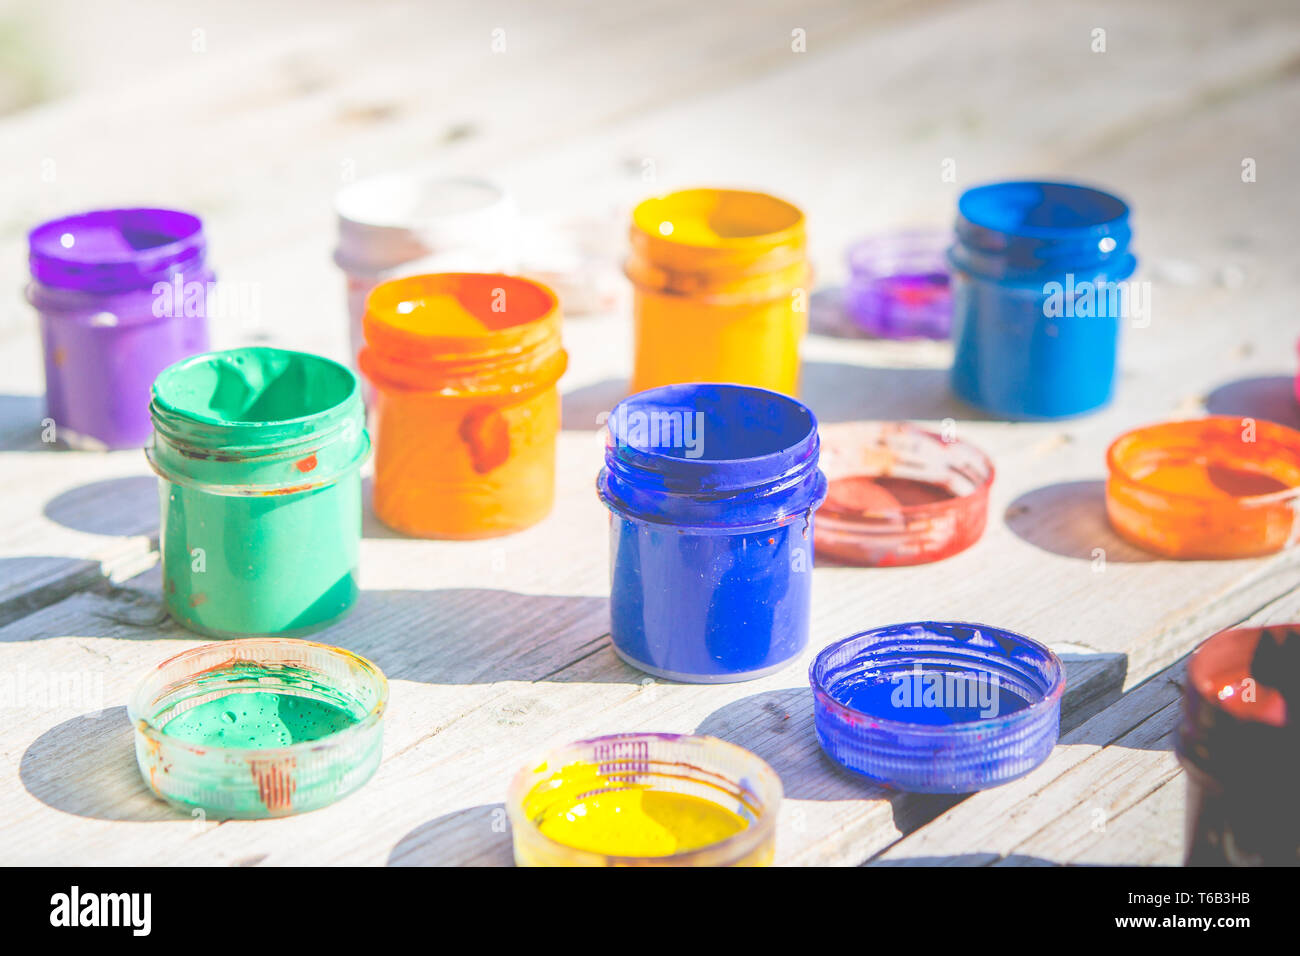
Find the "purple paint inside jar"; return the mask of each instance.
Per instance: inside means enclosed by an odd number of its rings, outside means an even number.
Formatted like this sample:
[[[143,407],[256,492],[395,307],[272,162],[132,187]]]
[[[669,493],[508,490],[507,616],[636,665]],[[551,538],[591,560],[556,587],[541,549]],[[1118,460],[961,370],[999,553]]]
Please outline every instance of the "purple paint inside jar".
[[[75,447],[106,449],[143,447],[152,433],[149,405],[151,384],[163,367],[208,349],[207,290],[216,277],[205,263],[206,243],[200,218],[184,212],[161,209],[117,209],[84,213],[47,222],[29,232],[31,281],[26,296],[38,312],[44,356],[47,416],[53,421],[56,437]]]

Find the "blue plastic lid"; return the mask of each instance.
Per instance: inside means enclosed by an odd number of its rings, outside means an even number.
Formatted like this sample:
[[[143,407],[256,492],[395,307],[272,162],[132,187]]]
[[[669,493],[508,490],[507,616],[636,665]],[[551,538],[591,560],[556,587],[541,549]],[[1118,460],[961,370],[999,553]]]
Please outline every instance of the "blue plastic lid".
[[[916,622],[873,629],[828,646],[817,655],[808,674],[814,696],[814,721],[819,740],[826,753],[840,765],[886,786],[914,792],[967,793],[1002,784],[1030,772],[1046,758],[1057,742],[1064,671],[1060,659],[1047,647],[1022,635],[985,625],[960,622]]]

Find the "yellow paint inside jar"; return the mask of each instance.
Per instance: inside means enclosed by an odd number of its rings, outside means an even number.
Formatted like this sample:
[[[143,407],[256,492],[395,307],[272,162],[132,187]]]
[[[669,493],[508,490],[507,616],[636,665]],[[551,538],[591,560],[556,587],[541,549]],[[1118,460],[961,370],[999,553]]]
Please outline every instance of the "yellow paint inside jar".
[[[717,802],[692,794],[663,790],[602,775],[595,764],[572,764],[532,790],[524,805],[542,835],[568,847],[609,857],[646,858],[668,857],[715,845],[748,828],[748,820]]]
[[[687,794],[633,788],[594,795],[539,821],[539,828],[544,835],[567,846],[608,856],[637,857],[662,857],[691,851],[718,843],[745,829],[748,824],[742,817],[711,801]]]
[[[806,262],[804,216],[794,205],[764,193],[717,189],[692,189],[644,200],[633,212],[627,273],[634,285],[635,354],[631,391],[684,382],[735,382],[796,395],[799,384],[799,347],[807,328],[807,307],[811,274]]]

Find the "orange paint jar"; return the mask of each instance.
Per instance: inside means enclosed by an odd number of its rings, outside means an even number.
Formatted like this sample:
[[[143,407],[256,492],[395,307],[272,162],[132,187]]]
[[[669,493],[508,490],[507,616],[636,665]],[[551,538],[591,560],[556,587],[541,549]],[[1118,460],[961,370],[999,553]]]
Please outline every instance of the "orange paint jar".
[[[798,393],[800,366],[799,347],[807,328],[807,306],[811,273],[807,263],[804,215],[795,205],[762,193],[717,189],[691,189],[645,200],[634,209],[630,231],[631,251],[624,270],[634,286],[635,355],[631,391],[636,392],[672,383],[719,382],[757,386],[793,395]]]
[[[561,314],[557,297],[549,288],[526,279],[498,274],[452,273],[399,278],[380,284],[368,296],[363,325],[365,341],[358,363],[376,390],[372,421],[375,446],[374,512],[386,525],[412,536],[469,539],[505,534],[530,526],[546,516],[553,504],[556,440],[560,425],[560,402],[556,383],[568,364],[560,336]]]
[[[1146,550],[1174,558],[1244,558],[1273,553],[1293,543],[1300,534],[1297,506],[1300,502],[1300,432],[1266,421],[1222,416],[1160,424],[1125,433],[1106,452],[1109,475],[1106,491],[1107,512],[1112,525],[1123,538]]]

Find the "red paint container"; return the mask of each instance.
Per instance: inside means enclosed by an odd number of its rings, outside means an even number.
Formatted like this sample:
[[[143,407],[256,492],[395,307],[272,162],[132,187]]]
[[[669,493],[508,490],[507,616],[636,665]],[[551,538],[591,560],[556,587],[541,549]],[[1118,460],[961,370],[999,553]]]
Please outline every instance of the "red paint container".
[[[1177,741],[1177,754],[1188,776],[1186,865],[1300,865],[1300,775],[1296,771],[1300,750],[1300,723],[1295,718],[1296,701],[1300,700],[1300,623],[1265,627],[1232,629],[1218,633],[1201,645],[1190,660]]]
[[[815,547],[817,556],[859,566],[900,566],[927,563],[954,555],[976,542],[986,527],[989,491],[995,472],[991,460],[975,446],[903,423],[856,423],[822,429],[823,468],[830,482],[828,496],[815,517]]]

